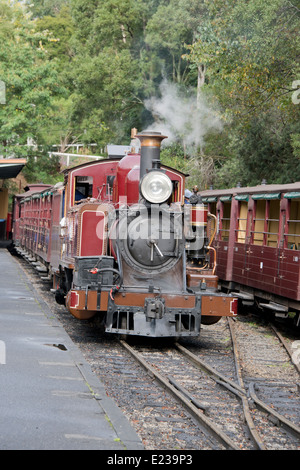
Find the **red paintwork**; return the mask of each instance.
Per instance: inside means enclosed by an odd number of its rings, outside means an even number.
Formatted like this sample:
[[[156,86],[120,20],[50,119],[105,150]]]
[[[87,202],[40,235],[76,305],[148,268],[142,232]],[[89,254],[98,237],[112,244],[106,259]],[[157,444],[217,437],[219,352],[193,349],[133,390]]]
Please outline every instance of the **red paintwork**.
[[[138,190],[139,178],[139,170],[137,180],[135,180],[134,187],[131,186],[130,191],[128,195],[126,182],[128,173],[135,167],[139,168],[140,164],[140,154],[128,154],[120,161],[117,167],[116,176],[114,183],[113,199],[113,203],[117,205],[120,203],[127,203],[127,196],[129,196],[130,201],[133,203],[138,201],[139,194]]]
[[[41,260],[49,264],[52,271],[57,273],[60,267],[73,269],[75,256],[93,256],[110,254],[110,245],[107,241],[108,236],[106,229],[108,213],[112,210],[117,209],[120,203],[135,204],[139,199],[139,172],[140,154],[128,154],[122,159],[111,159],[92,162],[73,168],[65,170],[65,185],[53,187],[46,185],[30,185],[28,192],[15,196],[14,213],[14,242],[20,245],[37,256]],[[93,185],[92,197],[75,203],[75,187],[78,176],[83,181],[87,181],[87,176]],[[168,167],[163,167],[168,175],[175,183],[175,200],[182,201],[183,197],[185,178],[183,174]],[[107,186],[108,180],[112,188],[112,180],[114,176],[113,191],[109,191]]]
[[[217,197],[216,211],[219,216],[219,230],[216,237],[215,246],[217,253],[217,274],[220,279],[229,282],[233,282],[241,286],[245,286],[256,291],[266,292],[274,296],[293,300],[300,301],[300,251],[289,249],[287,245],[287,238],[279,234],[288,234],[290,204],[288,199],[284,198],[285,192],[300,191],[300,183],[277,186],[272,191],[281,193],[279,215],[277,246],[267,246],[265,235],[263,245],[254,245],[252,234],[254,229],[255,207],[255,202],[252,198],[252,194],[272,192],[268,186],[256,188],[235,188],[231,190],[219,190],[205,191],[201,193],[202,197]],[[239,208],[239,201],[234,197],[240,193],[249,195],[247,219],[246,238],[245,243],[239,243],[237,239]],[[227,240],[222,240],[222,223],[224,206],[220,199],[220,197],[231,195],[230,227]],[[266,216],[269,217],[269,205],[266,204]],[[208,210],[212,210],[211,202]],[[267,231],[266,223],[263,231]]]
[[[118,165],[116,173],[116,177],[114,182],[113,201],[116,205],[124,203],[129,205],[137,203],[139,200],[140,168],[140,154],[128,154],[122,159]],[[179,172],[163,165],[160,167],[165,170],[167,174],[173,182],[177,182],[177,186],[175,192],[175,200],[182,202],[183,200],[183,196],[185,179],[183,175]]]
[[[222,279],[226,280],[226,271],[228,256],[228,242],[221,241],[217,241],[219,242],[215,243],[215,247],[217,252],[217,274],[220,279]]]
[[[233,258],[233,268],[231,280],[238,283],[242,283],[248,286],[292,299],[296,300],[300,300],[299,279],[300,279],[299,262],[294,259],[300,256],[293,250],[278,250],[278,248],[266,247],[251,245],[235,244]],[[282,255],[285,258],[281,259]]]
[[[103,160],[90,163],[64,171],[67,182],[66,187],[66,212],[72,207],[74,206],[75,198],[75,177],[93,177],[93,192],[92,197],[96,199],[98,198],[105,201],[110,201],[111,197],[107,193],[106,188],[107,176],[115,176],[119,160],[110,159],[108,160]]]
[[[191,222],[192,225],[197,226],[201,225],[202,226],[206,226],[207,224],[207,217],[208,211],[207,207],[200,205],[189,205],[188,207],[190,208],[191,214],[190,218]]]
[[[125,195],[127,200],[127,204],[129,205],[138,202],[139,198],[139,185],[140,173],[140,169],[139,165],[136,165],[130,170],[126,176],[125,183],[126,190]]]
[[[50,185],[37,184],[33,185],[28,185],[28,191],[22,194],[16,195],[14,201],[13,214],[12,219],[13,217],[13,238],[14,242],[18,244],[24,236],[23,230],[25,210],[24,199],[31,196],[35,193],[40,191],[45,190],[51,187]],[[21,203],[22,200],[22,205]]]
[[[102,214],[97,216],[97,210],[93,211],[84,211],[82,215],[81,221],[81,225],[83,228],[81,234],[79,256],[89,256],[102,255],[103,251],[104,237],[103,237],[105,218]],[[92,236],[94,234],[97,236]]]
[[[12,213],[8,213],[7,215],[6,230],[6,239],[9,240],[12,226]]]

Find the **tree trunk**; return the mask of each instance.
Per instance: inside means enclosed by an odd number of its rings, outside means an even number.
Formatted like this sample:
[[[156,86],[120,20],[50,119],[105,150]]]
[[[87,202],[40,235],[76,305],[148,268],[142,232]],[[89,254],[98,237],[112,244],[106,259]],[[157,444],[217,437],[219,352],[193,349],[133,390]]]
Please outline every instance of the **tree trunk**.
[[[197,109],[201,108],[200,107],[201,88],[204,84],[205,82],[205,78],[206,68],[205,64],[201,64],[199,65],[198,66],[198,73],[197,92]]]

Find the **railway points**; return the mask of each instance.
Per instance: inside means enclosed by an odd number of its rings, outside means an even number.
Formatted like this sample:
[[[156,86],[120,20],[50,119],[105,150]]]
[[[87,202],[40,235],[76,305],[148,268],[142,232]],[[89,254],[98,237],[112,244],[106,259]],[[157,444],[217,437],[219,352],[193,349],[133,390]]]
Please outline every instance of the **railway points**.
[[[6,355],[5,364],[0,364],[0,388],[1,392],[0,411],[0,450],[112,450],[116,451],[129,450],[142,450],[143,446],[136,433],[114,402],[107,396],[102,384],[95,375],[79,350],[56,319],[52,315],[46,303],[39,297],[14,259],[7,250],[0,248],[0,325],[0,343],[5,345]]]

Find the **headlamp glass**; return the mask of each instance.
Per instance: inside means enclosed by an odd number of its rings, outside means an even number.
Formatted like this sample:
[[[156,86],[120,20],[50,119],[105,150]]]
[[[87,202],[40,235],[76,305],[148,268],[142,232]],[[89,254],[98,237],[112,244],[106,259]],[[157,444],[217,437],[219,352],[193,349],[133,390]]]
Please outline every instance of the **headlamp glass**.
[[[168,200],[173,191],[172,183],[169,177],[165,173],[158,171],[151,171],[143,177],[141,184],[141,194],[148,202],[153,203],[162,203]]]

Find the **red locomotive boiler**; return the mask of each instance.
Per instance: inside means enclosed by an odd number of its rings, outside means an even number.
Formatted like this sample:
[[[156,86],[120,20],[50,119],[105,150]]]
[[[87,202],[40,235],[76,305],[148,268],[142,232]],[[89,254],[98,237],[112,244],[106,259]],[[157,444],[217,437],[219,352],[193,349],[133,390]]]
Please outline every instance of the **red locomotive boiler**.
[[[235,188],[223,190],[211,190],[201,192],[203,201],[208,204],[209,210],[217,217],[217,232],[214,244],[217,254],[217,273],[224,290],[233,292],[240,300],[243,305],[256,305],[262,310],[282,318],[292,317],[295,325],[300,327],[300,182],[289,184],[277,184],[269,185],[263,184],[255,187]]]
[[[13,239],[18,250],[52,278],[57,302],[66,305],[71,314],[80,320],[89,319],[98,314],[103,314],[106,332],[157,337],[199,336],[201,323],[214,323],[224,316],[233,316],[237,314],[237,301],[235,297],[218,292],[218,279],[215,273],[215,265],[209,267],[210,252],[214,252],[211,236],[208,240],[208,223],[214,226],[214,218],[198,196],[191,199],[191,204],[184,206],[185,174],[160,164],[160,145],[165,136],[158,133],[145,132],[137,136],[141,144],[141,153],[129,153],[121,159],[107,159],[89,163],[64,171],[65,181],[54,186],[30,186],[28,192],[15,196]]]

